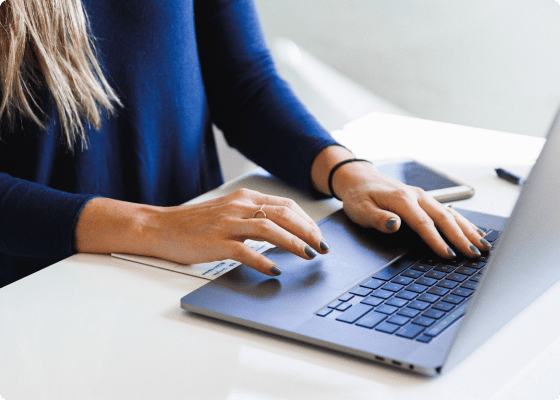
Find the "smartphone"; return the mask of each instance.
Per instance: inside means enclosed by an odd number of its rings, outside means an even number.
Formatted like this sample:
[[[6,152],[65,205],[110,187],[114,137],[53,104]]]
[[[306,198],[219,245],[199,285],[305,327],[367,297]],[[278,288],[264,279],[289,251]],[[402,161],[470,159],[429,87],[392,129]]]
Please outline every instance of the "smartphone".
[[[442,203],[460,200],[469,198],[474,195],[474,188],[461,182],[454,178],[441,172],[435,170],[414,160],[406,159],[408,160],[391,160],[375,163],[376,168],[382,173],[408,185],[420,187],[437,200]]]

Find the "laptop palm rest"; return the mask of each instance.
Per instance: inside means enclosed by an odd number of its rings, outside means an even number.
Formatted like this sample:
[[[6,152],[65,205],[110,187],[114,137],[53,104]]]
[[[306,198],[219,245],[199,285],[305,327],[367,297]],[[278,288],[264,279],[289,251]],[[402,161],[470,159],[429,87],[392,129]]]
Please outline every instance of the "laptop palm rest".
[[[332,300],[346,289],[369,277],[397,257],[405,253],[419,238],[407,227],[403,226],[398,233],[389,235],[381,233],[374,229],[363,228],[350,221],[342,210],[321,221],[320,228],[327,242],[335,244],[327,255],[319,255],[313,260],[304,260],[284,250],[276,248],[264,254],[281,267],[282,275],[277,278],[266,276],[245,266],[240,266],[206,285],[202,288],[183,297],[180,304],[184,309],[236,322],[244,321],[245,326],[250,321],[268,324],[286,329],[287,325],[296,326],[311,317],[312,313]]]

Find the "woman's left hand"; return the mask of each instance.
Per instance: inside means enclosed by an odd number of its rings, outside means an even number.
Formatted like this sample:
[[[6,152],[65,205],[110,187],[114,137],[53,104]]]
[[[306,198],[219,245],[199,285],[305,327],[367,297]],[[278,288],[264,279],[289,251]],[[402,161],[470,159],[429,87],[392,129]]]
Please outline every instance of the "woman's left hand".
[[[435,253],[444,258],[452,258],[457,256],[451,246],[469,257],[477,257],[481,255],[480,251],[487,251],[492,247],[483,237],[485,233],[452,208],[444,207],[422,189],[406,185],[378,172],[372,164],[358,161],[345,164],[338,169],[333,176],[332,187],[335,193],[343,202],[343,207],[348,216],[361,226],[374,228],[386,233],[392,233],[398,230],[402,221],[406,222],[430,247]],[[322,180],[321,185],[316,185],[322,192],[327,192],[325,180],[334,162],[342,157],[352,158],[352,154],[347,149],[332,146],[326,149],[320,154],[312,172],[315,182]],[[444,240],[442,233],[448,241]]]

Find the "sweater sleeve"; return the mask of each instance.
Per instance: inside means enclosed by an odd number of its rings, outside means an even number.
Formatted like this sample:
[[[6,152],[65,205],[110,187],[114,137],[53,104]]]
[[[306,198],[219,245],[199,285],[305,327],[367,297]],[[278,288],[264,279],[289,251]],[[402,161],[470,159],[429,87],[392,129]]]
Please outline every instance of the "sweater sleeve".
[[[85,204],[94,196],[90,195],[79,195],[62,192],[44,186],[11,176],[5,173],[0,173],[0,253],[19,256],[62,259],[74,254],[73,243],[74,229],[80,212]]]
[[[280,78],[265,42],[255,7],[252,0],[195,0],[195,21],[199,56],[212,119],[223,132],[229,145],[236,148],[252,160],[280,178],[311,194],[318,195],[312,188],[310,172],[313,161],[319,152],[326,147],[337,143],[296,98],[286,82]]]

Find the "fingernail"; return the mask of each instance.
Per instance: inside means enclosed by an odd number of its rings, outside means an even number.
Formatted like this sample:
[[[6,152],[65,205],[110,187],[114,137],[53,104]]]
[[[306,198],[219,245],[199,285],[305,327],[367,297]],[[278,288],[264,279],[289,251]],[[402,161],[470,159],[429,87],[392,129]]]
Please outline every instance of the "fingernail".
[[[455,252],[449,247],[447,247],[447,251],[449,255],[450,254],[452,257],[456,257],[457,256]]]
[[[483,236],[487,235],[486,234],[485,231],[479,228],[477,228],[478,233]]]
[[[274,265],[270,268],[270,271],[273,275],[278,276],[282,273],[281,269],[278,266]]]
[[[475,246],[471,244],[469,247],[469,248],[471,251],[473,253],[479,256],[481,255],[480,251]]]
[[[388,230],[392,230],[394,226],[398,219],[392,218],[386,222],[386,227]]]
[[[325,240],[326,239],[322,239],[320,243],[320,246],[321,250],[326,251],[330,250],[330,246],[329,245]]]
[[[307,245],[304,250],[307,255],[312,258],[315,258],[318,254],[318,252],[313,249],[308,245]]]
[[[486,247],[490,247],[492,246],[491,243],[489,243],[486,239],[482,238],[480,238],[480,242]]]

